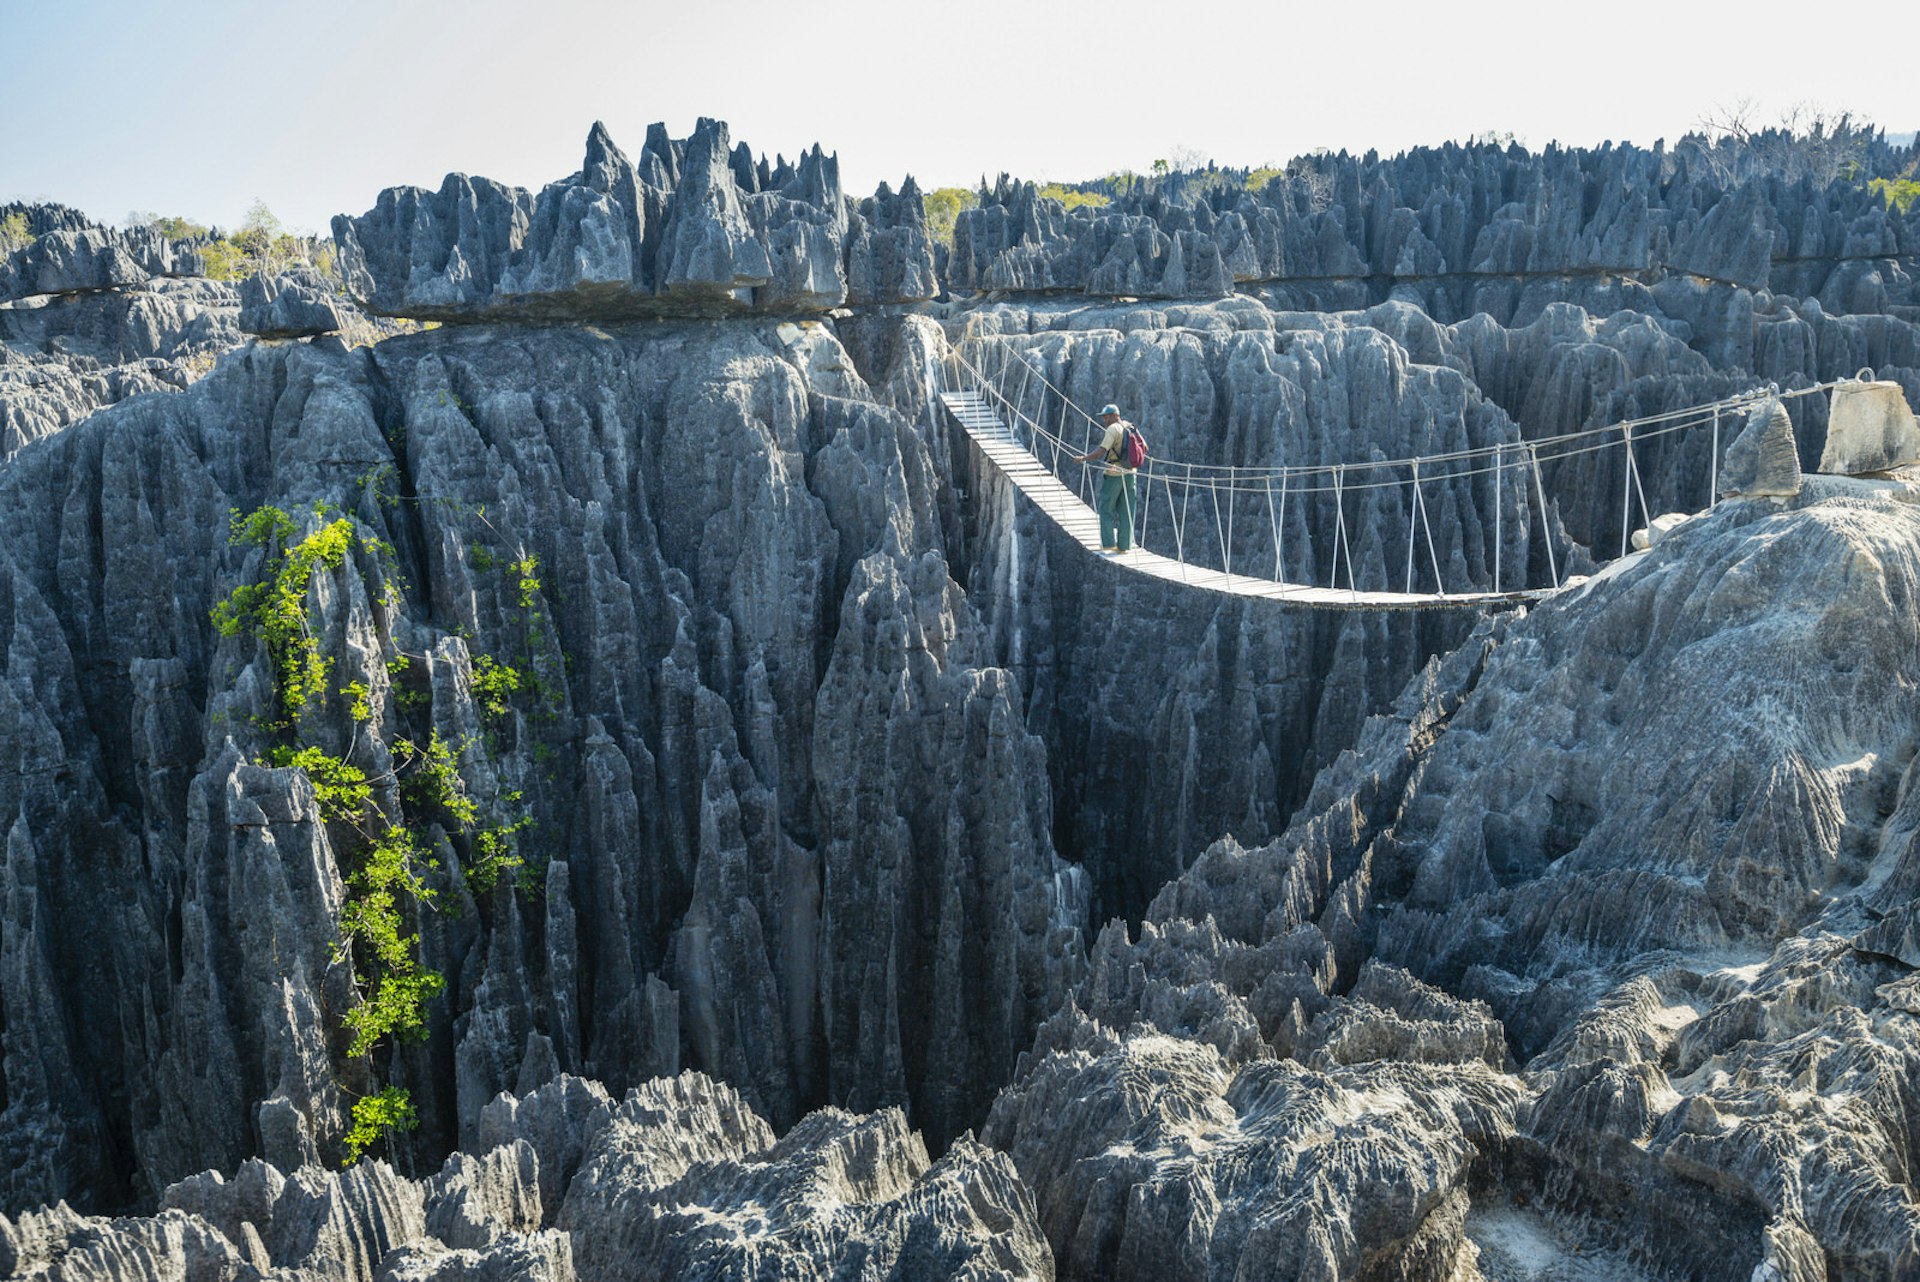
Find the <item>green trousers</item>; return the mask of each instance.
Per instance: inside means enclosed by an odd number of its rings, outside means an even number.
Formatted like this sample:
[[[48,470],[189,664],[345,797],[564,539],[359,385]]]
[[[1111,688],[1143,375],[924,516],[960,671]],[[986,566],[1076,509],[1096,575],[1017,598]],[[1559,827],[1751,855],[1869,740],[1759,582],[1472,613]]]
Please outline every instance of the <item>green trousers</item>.
[[[1138,511],[1136,480],[1133,471],[1117,475],[1102,474],[1098,507],[1102,548],[1116,547],[1123,551],[1130,550],[1133,544]]]

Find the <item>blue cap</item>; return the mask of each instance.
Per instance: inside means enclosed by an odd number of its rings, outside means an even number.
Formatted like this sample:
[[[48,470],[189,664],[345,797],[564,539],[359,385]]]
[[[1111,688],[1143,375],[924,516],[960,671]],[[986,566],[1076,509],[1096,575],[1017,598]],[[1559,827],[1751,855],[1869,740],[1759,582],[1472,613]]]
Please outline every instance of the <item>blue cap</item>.
[[[1103,406],[1098,413],[1098,417],[1104,417],[1109,415],[1118,416],[1120,412],[1117,405],[1110,403]]]

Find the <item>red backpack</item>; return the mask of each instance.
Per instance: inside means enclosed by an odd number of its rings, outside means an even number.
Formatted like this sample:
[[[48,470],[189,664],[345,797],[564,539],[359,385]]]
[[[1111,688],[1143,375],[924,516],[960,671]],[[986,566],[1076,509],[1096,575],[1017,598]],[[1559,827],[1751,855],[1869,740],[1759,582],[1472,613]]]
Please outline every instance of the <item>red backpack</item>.
[[[1143,465],[1148,455],[1147,445],[1142,434],[1129,423],[1124,425],[1124,435],[1117,447],[1117,455],[1114,460],[1120,466],[1129,470],[1135,470]]]

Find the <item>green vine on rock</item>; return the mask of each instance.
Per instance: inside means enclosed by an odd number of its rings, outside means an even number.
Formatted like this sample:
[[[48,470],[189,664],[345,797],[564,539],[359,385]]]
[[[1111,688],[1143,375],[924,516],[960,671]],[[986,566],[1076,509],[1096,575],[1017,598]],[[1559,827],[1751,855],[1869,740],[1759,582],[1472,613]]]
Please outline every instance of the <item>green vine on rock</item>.
[[[335,570],[344,564],[353,542],[353,521],[345,517],[335,519],[301,541],[292,541],[298,529],[284,510],[269,506],[242,517],[236,509],[230,517],[230,543],[266,548],[273,571],[262,583],[240,586],[212,609],[212,620],[223,637],[251,633],[265,641],[274,663],[282,714],[290,719],[325,690],[333,661],[323,655],[307,621],[306,598],[314,574],[320,569]],[[277,546],[279,563],[272,561]]]
[[[315,574],[341,569],[357,547],[391,571],[394,549],[371,535],[358,535],[350,517],[326,520],[330,509],[315,508],[323,524],[302,539],[295,521],[280,508],[263,507],[247,515],[231,514],[230,542],[265,549],[265,565],[258,582],[238,586],[210,612],[221,636],[251,635],[264,643],[273,669],[280,717],[267,728],[294,739],[271,747],[266,758],[273,766],[300,770],[308,778],[342,864],[348,893],[340,915],[334,960],[349,962],[361,1002],[342,1016],[351,1058],[370,1057],[382,1047],[427,1036],[427,1004],[446,989],[444,975],[421,964],[417,920],[439,897],[428,879],[441,865],[431,854],[427,825],[436,816],[447,830],[472,842],[467,882],[482,894],[493,887],[502,871],[522,866],[515,839],[533,823],[517,792],[503,792],[490,809],[505,816],[487,824],[459,769],[469,741],[449,743],[434,729],[423,745],[407,737],[393,740],[390,769],[374,777],[352,760],[375,713],[374,692],[361,680],[337,688],[353,728],[350,747],[339,757],[317,743],[298,741],[307,713],[325,704],[333,666],[308,622],[307,603]],[[355,1162],[379,1139],[416,1126],[418,1116],[406,1089],[390,1084],[355,1100],[351,1127],[343,1138],[344,1164]],[[523,682],[519,671],[482,654],[475,662],[474,698],[491,715],[504,716]],[[383,661],[388,677],[397,681],[410,667],[404,652]],[[425,700],[395,685],[394,707],[411,712]],[[376,789],[397,782],[399,795],[382,800]]]

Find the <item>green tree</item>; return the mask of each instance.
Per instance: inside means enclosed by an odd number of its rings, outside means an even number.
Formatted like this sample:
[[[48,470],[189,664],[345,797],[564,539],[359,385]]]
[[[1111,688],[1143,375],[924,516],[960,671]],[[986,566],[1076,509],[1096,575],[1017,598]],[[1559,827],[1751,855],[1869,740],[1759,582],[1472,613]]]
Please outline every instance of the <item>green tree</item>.
[[[964,188],[944,187],[926,193],[923,202],[930,235],[938,243],[951,247],[958,216],[962,211],[976,206],[978,202],[977,194]]]
[[[25,212],[15,212],[0,219],[0,257],[4,257],[32,243],[36,238],[31,232]]]
[[[1043,197],[1058,200],[1069,210],[1084,206],[1102,207],[1110,204],[1110,197],[1096,192],[1090,192],[1058,183],[1048,183],[1039,189],[1039,194]]]
[[[333,261],[331,249],[312,238],[292,233],[262,200],[256,199],[238,231],[218,237],[201,247],[207,275],[215,280],[234,281],[256,275],[278,274],[300,266],[312,267],[324,274],[331,274]],[[180,220],[188,228],[198,227]]]
[[[129,213],[126,222],[129,227],[145,227],[172,241],[177,241],[203,238],[210,235],[210,228],[179,215],[160,215],[151,211],[136,210]]]

